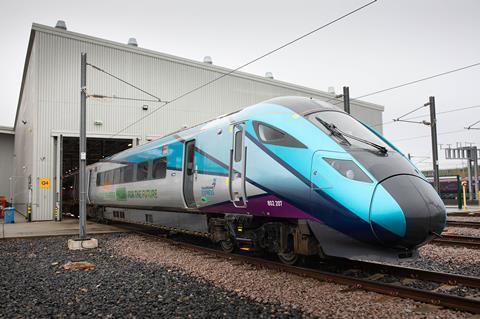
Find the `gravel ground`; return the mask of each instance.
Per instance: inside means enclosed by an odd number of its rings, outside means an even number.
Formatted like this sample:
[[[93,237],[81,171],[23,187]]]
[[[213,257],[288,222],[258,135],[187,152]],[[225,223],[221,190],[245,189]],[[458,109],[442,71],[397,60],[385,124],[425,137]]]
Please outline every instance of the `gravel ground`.
[[[8,240],[0,241],[0,318],[35,318],[66,317],[133,318],[137,317],[212,318],[224,317],[232,318],[305,317],[301,310],[281,305],[273,299],[271,303],[258,302],[245,296],[240,297],[230,290],[224,289],[198,277],[189,276],[179,268],[175,269],[120,256],[105,247],[113,247],[117,241],[129,242],[131,237],[119,234],[98,236],[101,248],[87,251],[69,251],[66,246],[67,238],[61,238]],[[91,270],[66,270],[65,265],[71,261],[86,261],[93,264]]]
[[[447,234],[465,236],[480,237],[480,229],[471,228],[465,227],[447,227],[444,229],[444,233]]]
[[[392,318],[469,318],[470,314],[448,310],[408,300],[353,289],[345,286],[323,282],[286,273],[267,269],[258,269],[250,265],[233,260],[218,259],[201,253],[195,253],[157,240],[136,235],[127,235],[106,243],[107,247],[116,254],[134,259],[149,264],[155,264],[179,270],[199,279],[208,281],[221,288],[262,303],[277,303],[297,309],[310,316],[325,318]]]
[[[445,246],[431,244],[423,246],[419,250],[420,257],[415,260],[409,260],[400,262],[399,264],[405,266],[413,267],[435,271],[439,271],[458,274],[462,275],[480,277],[480,250],[459,247]]]

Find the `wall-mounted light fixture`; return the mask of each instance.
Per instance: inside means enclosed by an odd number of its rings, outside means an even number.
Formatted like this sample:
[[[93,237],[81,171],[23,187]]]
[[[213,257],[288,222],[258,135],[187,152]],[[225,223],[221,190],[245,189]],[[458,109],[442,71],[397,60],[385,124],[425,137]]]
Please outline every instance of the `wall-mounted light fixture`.
[[[149,106],[147,105],[143,105],[142,108],[144,111],[148,110]]]
[[[99,126],[103,125],[103,121],[99,120],[95,120],[94,123],[94,125]]]

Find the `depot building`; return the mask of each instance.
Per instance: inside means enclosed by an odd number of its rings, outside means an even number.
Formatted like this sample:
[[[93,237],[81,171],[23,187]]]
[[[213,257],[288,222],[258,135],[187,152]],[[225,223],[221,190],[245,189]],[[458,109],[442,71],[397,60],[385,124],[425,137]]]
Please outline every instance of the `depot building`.
[[[13,159],[13,168],[2,164],[0,175],[0,185],[9,185],[3,190],[18,211],[24,214],[31,210],[31,221],[61,219],[63,195],[72,187],[71,175],[77,170],[79,158],[78,146],[80,107],[80,65],[82,52],[87,52],[87,62],[92,65],[87,68],[87,164],[91,164],[127,148],[147,142],[186,126],[192,126],[216,117],[277,96],[296,95],[313,97],[322,100],[333,100],[335,93],[321,91],[277,80],[269,72],[264,76],[235,72],[155,112],[163,103],[148,95],[109,75],[113,75],[150,93],[164,101],[169,101],[186,92],[231,71],[212,63],[211,57],[205,57],[203,61],[195,61],[142,48],[133,37],[124,44],[69,31],[62,20],[54,27],[36,24],[32,25],[25,62],[15,121],[13,130],[4,130],[5,138],[0,140],[10,141],[14,132],[14,146],[1,156]],[[351,102],[351,114],[368,124],[375,125],[382,122],[383,106],[356,100]],[[134,120],[146,118],[133,125]],[[381,132],[382,127],[375,126]]]

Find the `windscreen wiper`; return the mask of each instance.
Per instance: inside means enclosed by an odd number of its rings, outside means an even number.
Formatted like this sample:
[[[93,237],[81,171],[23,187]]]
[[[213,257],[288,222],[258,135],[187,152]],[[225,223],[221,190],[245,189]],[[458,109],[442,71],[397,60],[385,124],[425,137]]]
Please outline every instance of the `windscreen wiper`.
[[[317,117],[315,118],[332,133],[331,134],[342,139],[342,140],[347,141],[348,145],[352,144],[346,140],[345,136],[373,147],[380,151],[382,154],[386,154],[388,152],[387,148],[375,143],[355,136],[342,131],[339,129],[333,124],[327,122]]]
[[[329,131],[331,135],[336,137],[341,140],[342,143],[347,145],[350,146],[351,144],[338,129],[335,125],[329,123],[323,120],[318,117],[315,118]]]

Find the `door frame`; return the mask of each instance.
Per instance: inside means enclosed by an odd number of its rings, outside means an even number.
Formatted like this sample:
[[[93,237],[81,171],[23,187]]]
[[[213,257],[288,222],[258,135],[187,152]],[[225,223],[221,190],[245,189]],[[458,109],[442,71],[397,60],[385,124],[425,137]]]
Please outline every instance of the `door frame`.
[[[230,150],[229,172],[228,179],[228,185],[230,200],[236,208],[247,208],[247,202],[248,202],[246,190],[246,164],[247,148],[245,144],[246,138],[246,133],[245,122],[232,123],[232,142]],[[237,141],[238,136],[241,136],[240,154],[238,154]],[[234,170],[235,163],[239,163],[241,170],[240,172]],[[237,155],[240,155],[240,160],[236,161]],[[235,181],[239,179],[238,183]],[[240,135],[236,134],[240,133]],[[239,185],[239,189],[237,189]]]
[[[184,142],[183,161],[182,187],[182,195],[184,203],[186,208],[193,209],[198,207],[195,200],[194,187],[195,164],[195,150],[196,140],[192,139]],[[186,191],[187,171],[187,159],[189,154],[187,152],[188,148],[191,143],[193,143],[193,147],[192,149],[193,153],[192,160],[193,158],[192,165],[192,172],[191,177],[192,175],[191,188],[191,195],[191,201],[187,201]]]

